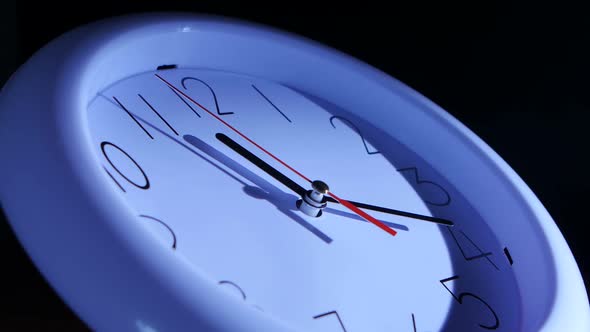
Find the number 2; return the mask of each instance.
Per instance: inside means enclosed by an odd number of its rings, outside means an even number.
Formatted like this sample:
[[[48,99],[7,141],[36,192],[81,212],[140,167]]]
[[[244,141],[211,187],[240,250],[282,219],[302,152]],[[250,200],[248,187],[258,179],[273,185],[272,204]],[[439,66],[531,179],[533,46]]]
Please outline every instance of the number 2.
[[[368,146],[359,128],[355,125],[349,120],[343,117],[339,116],[332,116],[329,120],[333,128],[336,128],[334,121],[336,119],[341,120],[339,121],[344,122],[355,131],[356,131],[361,139],[364,148],[369,155],[377,154],[381,153],[379,151],[375,150],[371,151]]]

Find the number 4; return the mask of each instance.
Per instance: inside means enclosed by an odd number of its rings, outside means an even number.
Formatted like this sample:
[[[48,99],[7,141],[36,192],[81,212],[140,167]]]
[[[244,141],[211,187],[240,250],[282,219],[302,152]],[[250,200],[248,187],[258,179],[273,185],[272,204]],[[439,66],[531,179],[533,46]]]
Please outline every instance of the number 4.
[[[487,256],[492,256],[492,252],[485,252],[478,247],[473,240],[470,239],[463,231],[459,231],[462,235],[480,254],[469,256],[467,255],[464,249],[459,242],[456,235],[454,233],[450,228],[447,228],[465,260],[470,261],[478,259],[484,258],[497,270],[499,270],[498,266]]]

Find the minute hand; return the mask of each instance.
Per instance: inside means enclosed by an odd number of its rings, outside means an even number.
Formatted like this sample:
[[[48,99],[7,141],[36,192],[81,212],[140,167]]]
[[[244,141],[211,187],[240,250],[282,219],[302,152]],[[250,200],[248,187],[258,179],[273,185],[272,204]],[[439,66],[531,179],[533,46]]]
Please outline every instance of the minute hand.
[[[372,205],[353,201],[349,200],[349,202],[360,208],[396,215],[419,220],[431,222],[447,226],[454,226],[453,222],[449,220],[441,218],[422,215],[404,211]],[[324,196],[324,201],[338,203],[338,202],[331,197],[328,196]]]
[[[224,144],[258,167],[265,172],[299,195],[302,196],[306,194],[307,190],[270,165],[258,157],[238,143],[224,134],[218,132],[215,137]],[[424,221],[436,223],[448,226],[452,226],[455,224],[452,221],[440,218],[422,215],[373,205],[351,201],[347,201],[359,208],[361,208],[381,212]],[[340,203],[335,199],[328,196],[324,196],[324,201],[335,203]]]

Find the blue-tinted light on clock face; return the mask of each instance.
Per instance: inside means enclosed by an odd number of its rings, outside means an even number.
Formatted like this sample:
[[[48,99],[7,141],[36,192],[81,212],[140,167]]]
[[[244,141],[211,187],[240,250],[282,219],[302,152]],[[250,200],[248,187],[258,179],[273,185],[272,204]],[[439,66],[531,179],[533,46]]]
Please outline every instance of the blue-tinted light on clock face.
[[[420,325],[434,330],[443,326],[456,302],[447,290],[453,291],[452,278],[442,286],[440,280],[456,275],[447,227],[379,212],[370,212],[375,217],[401,234],[393,238],[340,205],[329,203],[320,217],[305,215],[296,205],[300,196],[216,138],[216,133],[226,135],[308,190],[312,187],[277,162],[261,154],[185,97],[156,79],[151,72],[124,79],[98,94],[89,107],[89,123],[99,156],[104,162],[105,178],[136,213],[147,234],[156,238],[165,250],[172,250],[209,276],[219,287],[236,289],[245,303],[305,331],[352,331],[412,328],[412,320],[429,317]],[[167,79],[211,111],[302,172],[330,184],[330,189],[347,199],[429,216],[433,206],[445,206],[450,200],[450,192],[434,181],[422,181],[424,192],[418,192],[408,180],[408,172],[418,179],[418,170],[395,164],[395,157],[378,150],[383,143],[366,126],[342,110],[328,107],[280,84],[238,74],[203,70],[172,69],[160,72]],[[482,299],[483,307],[473,315],[493,327],[497,310]],[[475,323],[466,318],[466,327]]]

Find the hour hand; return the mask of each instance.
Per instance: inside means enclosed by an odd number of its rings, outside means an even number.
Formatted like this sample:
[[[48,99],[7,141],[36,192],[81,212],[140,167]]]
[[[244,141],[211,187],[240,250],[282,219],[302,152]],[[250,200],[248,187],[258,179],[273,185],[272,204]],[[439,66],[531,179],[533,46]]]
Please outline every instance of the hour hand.
[[[273,167],[233,140],[223,133],[216,133],[216,138],[224,144],[261,169],[300,196],[303,197],[307,194],[308,190],[298,184]],[[435,223],[450,226],[454,225],[452,221],[440,218],[422,215],[368,204],[351,201],[348,201],[356,206],[356,207],[399,216]],[[329,196],[324,196],[324,202],[338,203],[338,201]]]
[[[216,133],[216,138],[230,148],[271,176],[300,196],[306,195],[307,190],[289,178],[261,159],[239,144],[224,134],[220,133]]]

